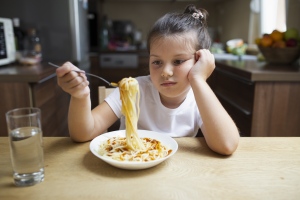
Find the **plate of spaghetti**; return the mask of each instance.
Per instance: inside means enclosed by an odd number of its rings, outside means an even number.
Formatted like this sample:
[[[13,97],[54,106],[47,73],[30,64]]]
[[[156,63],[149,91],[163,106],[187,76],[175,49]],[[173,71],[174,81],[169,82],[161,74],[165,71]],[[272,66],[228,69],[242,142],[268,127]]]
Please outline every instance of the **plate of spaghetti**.
[[[178,146],[177,142],[172,138],[162,133],[152,131],[144,130],[137,130],[139,136],[141,140],[145,147],[144,149],[130,149],[126,144],[126,132],[127,131],[123,130],[116,131],[105,133],[93,139],[90,144],[90,149],[93,154],[97,157],[109,164],[118,168],[132,170],[136,170],[149,168],[157,165],[169,158],[177,152]]]

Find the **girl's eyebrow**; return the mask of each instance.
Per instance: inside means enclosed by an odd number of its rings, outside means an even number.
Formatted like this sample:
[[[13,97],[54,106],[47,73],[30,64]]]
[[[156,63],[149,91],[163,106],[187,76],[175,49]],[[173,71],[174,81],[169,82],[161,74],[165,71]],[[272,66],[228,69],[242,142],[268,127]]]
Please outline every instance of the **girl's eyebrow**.
[[[189,55],[194,56],[194,54],[177,54],[173,56],[176,56],[174,57],[181,56],[191,56]],[[150,58],[151,56],[154,57],[159,57],[159,56],[154,54],[150,54]]]
[[[175,57],[180,56],[194,56],[196,54],[192,54],[189,53],[185,54],[179,54],[175,55]]]

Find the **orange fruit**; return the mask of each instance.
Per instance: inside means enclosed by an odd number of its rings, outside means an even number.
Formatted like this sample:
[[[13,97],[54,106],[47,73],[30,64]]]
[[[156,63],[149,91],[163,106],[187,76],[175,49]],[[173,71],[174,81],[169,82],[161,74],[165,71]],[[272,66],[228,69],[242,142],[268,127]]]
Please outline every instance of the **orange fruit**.
[[[284,33],[277,30],[273,30],[271,34],[270,35],[271,38],[275,41],[283,40],[284,36]]]
[[[256,38],[255,40],[255,44],[260,45],[261,43],[261,38]]]
[[[285,48],[286,46],[286,42],[282,40],[278,40],[280,41],[275,41],[272,45],[272,47],[277,48]]]
[[[264,47],[269,47],[273,44],[273,40],[269,34],[264,34],[264,35],[261,40],[261,45]]]

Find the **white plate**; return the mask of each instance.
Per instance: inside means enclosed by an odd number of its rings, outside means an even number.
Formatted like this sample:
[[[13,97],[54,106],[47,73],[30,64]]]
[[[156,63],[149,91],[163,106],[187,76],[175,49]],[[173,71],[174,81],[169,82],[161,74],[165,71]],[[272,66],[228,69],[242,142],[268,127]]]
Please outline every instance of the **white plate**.
[[[178,148],[178,145],[176,141],[172,138],[171,137],[158,132],[143,130],[138,130],[138,134],[140,138],[149,137],[147,138],[152,138],[158,140],[164,145],[168,147],[172,150],[171,154],[163,158],[157,160],[145,162],[124,161],[120,161],[114,160],[110,158],[102,156],[98,153],[99,151],[100,144],[109,139],[110,138],[117,136],[121,137],[125,137],[125,130],[119,130],[117,131],[116,131],[105,133],[93,139],[90,144],[90,149],[92,153],[96,156],[109,164],[118,168],[126,169],[131,170],[136,170],[149,168],[157,165],[169,158],[174,154],[175,154]]]

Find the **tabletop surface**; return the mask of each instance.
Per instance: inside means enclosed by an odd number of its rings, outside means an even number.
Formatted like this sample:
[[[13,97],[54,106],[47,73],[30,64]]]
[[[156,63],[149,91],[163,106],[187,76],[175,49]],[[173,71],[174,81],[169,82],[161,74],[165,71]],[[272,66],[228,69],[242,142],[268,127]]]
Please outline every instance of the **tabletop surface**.
[[[8,141],[8,137],[0,137],[0,199],[82,199],[171,199],[273,199],[300,199],[300,137],[266,137],[262,138],[256,137],[243,137],[236,152],[231,156],[222,156],[213,152],[207,147],[204,138],[175,138],[179,146],[178,152],[169,159],[155,167],[143,170],[133,171],[118,169],[107,164],[92,154],[89,149],[89,142],[83,143],[76,143],[65,137],[44,137],[45,169],[45,181],[36,185],[28,187],[16,187],[13,183]]]

